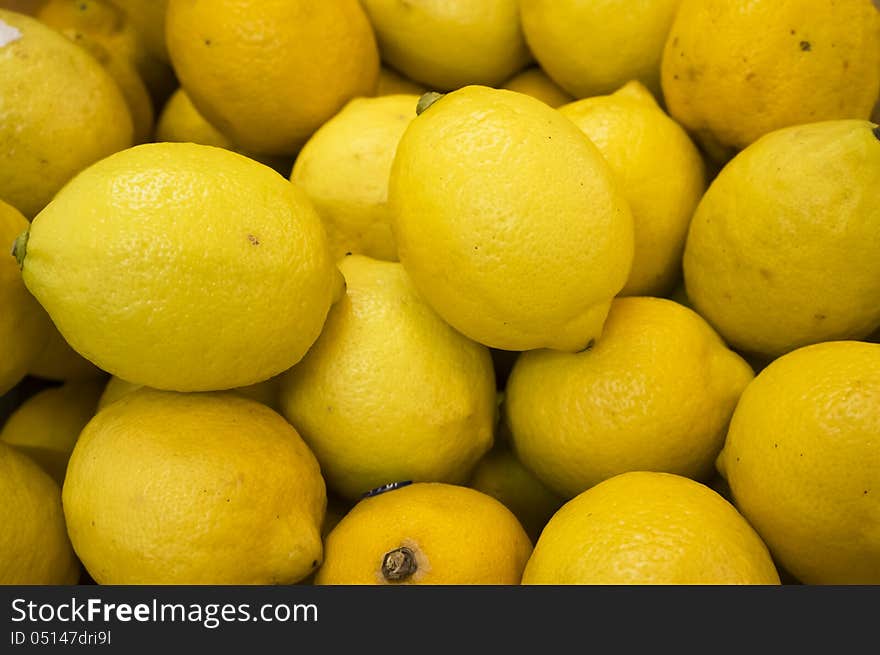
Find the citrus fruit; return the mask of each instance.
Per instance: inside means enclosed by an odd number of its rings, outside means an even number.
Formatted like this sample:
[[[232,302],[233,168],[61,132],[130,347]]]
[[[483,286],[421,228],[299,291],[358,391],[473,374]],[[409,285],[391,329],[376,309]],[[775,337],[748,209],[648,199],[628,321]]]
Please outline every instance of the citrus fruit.
[[[391,174],[389,200],[399,257],[419,291],[444,320],[470,338],[493,348],[520,350],[544,347],[579,351],[599,335],[612,298],[622,289],[632,264],[633,230],[631,211],[602,155],[573,123],[540,100],[515,92],[470,85],[439,98],[410,123],[398,146]]]
[[[281,416],[257,402],[228,393],[182,394],[145,389],[135,391],[100,411],[84,429],[71,456],[63,490],[64,511],[72,544],[92,578],[100,584],[291,584],[305,577],[320,564],[322,551],[320,528],[326,505],[325,489],[317,461],[292,427]]]
[[[41,352],[31,364],[27,373],[33,376],[54,381],[85,380],[99,378],[103,379],[105,375],[103,371],[74,351],[51,323],[51,319],[46,314],[45,321],[49,325],[48,338]]]
[[[724,449],[718,460],[718,467],[729,483],[737,507],[761,535],[780,564],[805,584],[880,584],[880,441],[880,345],[842,340],[803,347],[776,360],[757,376],[745,391],[733,417]]]
[[[228,390],[231,392],[258,401],[276,411],[280,410],[279,397],[279,376],[250,385]],[[134,391],[143,388],[143,385],[133,384],[113,375],[106,383],[99,398],[97,408],[102,409]]]
[[[504,83],[502,88],[532,96],[555,108],[573,101],[573,97],[563,90],[538,67],[532,66],[513,76]]]
[[[676,475],[652,472],[630,472],[613,477],[584,492],[563,506],[546,526],[524,571],[522,584],[646,584],[679,585],[707,584],[776,585],[781,582],[766,546],[736,509],[715,492],[700,483]]]
[[[380,70],[375,95],[380,96],[390,95],[409,94],[421,95],[428,90],[420,84],[408,79],[399,73],[383,65]]]
[[[25,283],[47,310],[62,335],[75,350],[107,372],[140,385],[184,391],[226,389],[260,382],[294,365],[317,338],[334,295],[340,291],[341,277],[330,259],[323,227],[308,198],[274,171],[243,156],[222,149],[192,144],[161,143],[138,146],[104,159],[76,177],[32,223],[28,237],[19,240],[17,254],[22,264]]]
[[[531,542],[514,515],[496,499],[469,488],[439,483],[416,483],[363,499],[339,522],[326,538],[324,562],[316,575],[316,585],[347,584],[369,585],[384,584],[461,585],[466,584],[499,585],[517,585],[531,550]]]
[[[492,446],[495,411],[495,384],[489,350],[469,340],[444,323],[417,293],[401,265],[356,255],[344,258],[338,265],[346,279],[347,295],[330,310],[323,332],[305,358],[283,376],[281,390],[282,410],[316,454],[329,487],[344,497],[354,499],[373,488],[395,480],[465,482],[477,460]]]

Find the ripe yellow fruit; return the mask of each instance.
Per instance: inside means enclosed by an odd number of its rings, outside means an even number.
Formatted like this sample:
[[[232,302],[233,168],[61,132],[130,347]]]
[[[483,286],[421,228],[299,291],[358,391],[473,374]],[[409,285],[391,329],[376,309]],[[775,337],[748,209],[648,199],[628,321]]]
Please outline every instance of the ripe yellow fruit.
[[[67,536],[58,485],[29,458],[4,443],[0,443],[0,525],[6,526],[0,532],[0,585],[49,585],[76,584],[80,574],[80,568]]]
[[[712,476],[714,461],[723,446],[725,431],[740,394],[754,375],[743,359],[729,349],[702,318],[689,309],[663,298],[633,297],[614,300],[603,335],[591,350],[573,354],[542,350],[523,353],[517,361],[508,382],[504,407],[515,450],[522,462],[550,487],[568,499],[608,478],[624,472],[643,470],[668,472],[703,480]]]
[[[29,368],[28,373],[33,376],[56,381],[87,380],[105,377],[105,372],[84,358],[71,348],[51,322],[47,314],[44,319],[50,326],[48,330],[48,338],[43,348]]]
[[[805,584],[880,584],[880,441],[880,344],[840,341],[807,346],[777,359],[748,386],[735,412],[725,446],[718,461],[719,471],[727,478],[738,508],[764,539],[779,563]]]
[[[0,117],[0,141],[4,144],[0,152],[0,197],[17,208],[28,218],[35,216],[71,177],[95,161],[131,145],[133,132],[131,116],[123,96],[114,80],[91,55],[54,30],[30,17],[0,9]]]
[[[632,211],[635,224],[635,254],[630,276],[620,295],[666,295],[681,277],[681,259],[691,218],[706,187],[706,176],[702,156],[683,129],[662,111],[649,91],[640,82],[630,82],[613,94],[581,100],[561,107],[560,112],[575,123],[601,151],[620,183]]]
[[[599,336],[612,298],[622,289],[632,264],[633,226],[631,211],[602,155],[573,123],[539,100],[512,91],[470,86],[439,98],[411,123],[399,144],[392,170],[389,197],[399,257],[422,295],[447,322],[470,338],[497,349],[521,350],[545,347],[579,351]]]
[[[281,402],[285,417],[298,429],[319,460],[329,487],[344,497],[354,499],[373,488],[399,480],[432,481],[464,483],[479,458],[492,446],[495,411],[495,383],[489,350],[465,338],[442,321],[417,293],[401,265],[354,255],[338,263],[347,283],[347,295],[330,310],[323,332],[304,359],[282,377]]]
[[[578,98],[610,93],[630,80],[639,80],[657,94],[660,90],[660,63],[666,38],[678,7],[682,0],[609,0],[520,0],[522,24],[529,47],[546,73],[569,93]]]
[[[51,330],[51,323],[43,310],[26,288],[15,260],[7,256],[0,256],[0,333],[0,353],[0,397],[16,385],[27,373],[45,346]],[[12,244],[21,233],[28,229],[28,223],[24,216],[13,207],[0,200],[0,255],[9,250]]]
[[[168,61],[168,54],[165,39],[165,15],[167,10],[168,0],[112,0],[113,3],[123,9],[128,19],[134,26],[142,38],[145,46],[150,55],[159,60]]]
[[[259,403],[228,393],[182,394],[143,389],[130,394],[100,411],[83,431],[71,457],[63,490],[63,505],[71,542],[89,573],[99,584],[291,584],[305,577],[320,564],[322,552],[320,529],[326,505],[326,492],[317,461],[297,433],[281,416]]]
[[[493,86],[501,83],[525,65],[531,58],[521,31],[516,0],[484,0],[478,3],[467,0],[453,0],[440,3],[426,0],[363,0],[364,7],[376,32],[383,60],[412,79],[439,91],[451,90],[470,84]]]
[[[643,584],[684,585],[703,584],[778,585],[780,581],[766,546],[736,509],[715,492],[700,483],[675,475],[652,472],[631,472],[614,477],[579,495],[556,513],[544,530],[524,571],[522,584]]]
[[[69,457],[82,430],[95,413],[104,384],[102,380],[69,382],[59,387],[47,388],[28,398],[9,418],[0,432],[0,440],[14,447],[30,457],[54,478],[60,487],[63,483]]]
[[[684,0],[668,38],[662,64],[662,85],[670,114],[698,137],[710,154],[721,160],[737,149],[744,148],[765,134],[792,125],[836,119],[867,119],[880,92],[880,12],[867,0]]]
[[[28,241],[20,240],[17,249],[26,285],[44,306],[65,339],[80,354],[112,374],[145,386],[183,391],[227,389],[259,382],[283,371],[299,361],[320,332],[332,299],[341,289],[341,278],[330,257],[320,220],[304,193],[269,168],[224,149],[191,144],[160,143],[138,146],[107,158],[82,173],[32,222]]]
[[[336,260],[348,254],[360,254],[379,259],[397,261],[397,251],[392,232],[390,213],[387,204],[389,178],[397,146],[408,125],[416,117],[417,95],[392,95],[373,98],[361,98],[350,101],[342,111],[322,126],[303,147],[293,167],[291,181],[305,191],[322,217],[327,233],[332,255]]]
[[[573,101],[575,99],[562,89],[537,66],[528,68],[509,79],[504,83],[503,88],[532,96],[555,108]]]
[[[152,100],[146,86],[139,76],[136,66],[137,59],[138,37],[120,9],[107,0],[50,0],[36,15],[42,22],[57,30],[88,51],[99,61],[116,82],[124,96],[133,121],[133,143],[142,143],[148,141],[152,133],[154,116]]]
[[[380,69],[375,96],[410,94],[421,95],[429,90],[424,86],[406,78],[392,69],[382,66]]]
[[[229,390],[232,392],[259,402],[276,411],[280,411],[279,392],[279,377],[276,376],[265,381],[251,385]],[[99,410],[113,403],[132,392],[141,389],[143,385],[134,384],[114,376],[108,380],[101,393],[97,406]]]
[[[810,343],[865,337],[880,325],[880,241],[877,228],[880,196],[880,132],[871,122],[831,121],[788,128],[766,135],[732,160],[709,187],[692,220],[683,261],[687,294],[696,310],[710,322],[733,348],[771,358]]]
[[[371,585],[394,584],[450,585],[517,585],[531,550],[531,542],[514,515],[497,500],[470,488],[438,483],[417,483],[363,499],[339,522],[326,539],[324,563],[317,573],[316,585]]]
[[[487,453],[475,467],[468,486],[497,499],[515,514],[531,539],[535,542],[549,519],[564,504],[564,499],[550,490],[530,471],[520,462],[507,446],[499,446]]]
[[[167,44],[175,71],[193,102],[206,119],[243,148],[263,154],[295,154],[312,133],[353,97],[372,95],[378,78],[379,57],[372,29],[357,0],[339,0],[315,3],[311,0],[169,0],[166,21]]]

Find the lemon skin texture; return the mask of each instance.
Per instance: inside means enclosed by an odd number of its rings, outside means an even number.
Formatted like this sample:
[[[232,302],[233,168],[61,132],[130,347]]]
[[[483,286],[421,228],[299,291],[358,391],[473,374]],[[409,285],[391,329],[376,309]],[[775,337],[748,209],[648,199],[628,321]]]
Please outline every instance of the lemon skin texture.
[[[706,481],[714,471],[714,461],[722,447],[726,429],[740,394],[754,376],[749,365],[725,345],[705,321],[692,311],[669,300],[644,297],[615,299],[602,336],[590,350],[572,354],[540,349],[520,354],[508,382],[504,407],[514,449],[523,463],[551,488],[568,499],[613,475],[638,470],[664,471]]]
[[[91,55],[54,30],[30,17],[0,9],[0,19],[11,38],[5,38],[0,51],[0,198],[16,207],[28,218],[35,216],[64,184],[78,172],[99,159],[130,146],[133,138],[132,120],[123,95],[112,78]]]
[[[48,338],[42,351],[32,363],[28,370],[29,375],[53,381],[73,381],[97,379],[106,379],[106,373],[74,351],[51,323],[47,314],[45,318],[46,323],[50,325]]]
[[[354,99],[315,133],[300,152],[293,167],[291,181],[305,191],[323,219],[334,260],[353,253],[366,255],[373,258],[396,261],[397,251],[392,232],[390,212],[387,204],[390,173],[398,143],[408,125],[416,117],[417,95],[391,95],[382,97]]]
[[[607,480],[571,500],[556,513],[544,530],[524,571],[522,584],[639,585],[777,585],[781,582],[765,544],[734,507],[709,488],[695,481],[671,474],[651,472],[629,472]]]
[[[321,528],[327,497],[317,461],[295,431],[280,415],[255,401],[227,393],[181,394],[146,389],[135,391],[100,411],[82,432],[69,463],[63,491],[63,507],[72,544],[91,576],[100,584],[291,584],[307,576],[322,560]]]
[[[261,154],[294,155],[312,133],[353,97],[373,94],[379,72],[379,58],[372,27],[357,0],[315,3],[309,0],[169,0],[166,18],[166,38],[171,60],[180,82],[201,114],[240,147]]]
[[[814,342],[865,337],[880,326],[880,237],[876,218],[880,209],[880,142],[870,122],[845,120],[795,126],[766,135],[732,160],[716,178],[701,201],[691,223],[683,261],[686,290],[694,308],[712,324],[730,345],[741,351],[770,358]]]
[[[328,487],[349,500],[390,481],[407,480],[464,483],[478,460],[492,446],[495,415],[495,379],[488,349],[467,339],[443,322],[418,294],[401,265],[356,255],[342,259],[339,266],[346,279],[347,295],[331,309],[324,330],[305,358],[282,377],[281,402],[284,414],[299,431],[319,459]]]
[[[806,346],[778,359],[767,367],[745,391],[734,415],[717,467],[728,481],[737,507],[764,539],[782,566],[804,584],[880,584],[880,494],[877,487],[880,464],[880,345],[849,340]]]
[[[0,531],[0,585],[75,585],[80,575],[80,567],[66,533],[59,486],[28,457],[4,443],[0,443],[0,520],[6,529]]]
[[[226,389],[256,383],[284,371],[299,360],[319,334],[333,297],[340,291],[341,279],[330,258],[320,220],[305,195],[269,168],[229,151],[200,145],[163,143],[138,146],[106,159],[80,174],[32,223],[23,266],[24,282],[46,309],[63,336],[76,351],[106,371],[131,382],[157,388],[190,391]]]
[[[376,32],[383,60],[410,78],[438,91],[446,91],[472,84],[493,86],[501,83],[532,60],[521,31],[516,0],[485,0],[478,2],[459,0],[440,2],[433,0],[418,0],[403,2],[396,0],[363,0],[363,5]]]
[[[542,347],[578,351],[599,335],[612,298],[623,288],[633,260],[633,217],[612,173],[597,149],[573,123],[536,98],[511,91],[472,86],[444,95],[410,123],[399,144],[392,169],[389,196],[398,255],[422,295],[447,322],[468,337],[493,348],[517,351]]]
[[[685,131],[662,111],[647,88],[638,82],[631,82],[612,94],[585,99],[561,107],[559,111],[581,128],[602,153],[619,181],[632,211],[635,224],[635,254],[629,278],[621,294],[662,296],[671,291],[676,282],[681,279],[681,260],[691,218],[706,187],[706,174],[702,156]]]
[[[660,90],[660,63],[667,35],[681,0],[539,0],[520,0],[522,23],[528,44],[541,66],[554,81],[577,99],[610,93],[631,80],[639,80],[657,94]]]
[[[533,545],[514,515],[494,498],[469,488],[439,483],[416,483],[362,500],[340,521],[327,537],[324,563],[318,571],[315,582],[320,585],[372,585],[395,584],[447,585],[517,585]]]
[[[868,119],[880,91],[880,13],[870,0],[731,0],[684,0],[668,37],[662,63],[662,87],[670,114],[700,140],[707,151],[721,161],[770,132],[793,125],[839,119]]]

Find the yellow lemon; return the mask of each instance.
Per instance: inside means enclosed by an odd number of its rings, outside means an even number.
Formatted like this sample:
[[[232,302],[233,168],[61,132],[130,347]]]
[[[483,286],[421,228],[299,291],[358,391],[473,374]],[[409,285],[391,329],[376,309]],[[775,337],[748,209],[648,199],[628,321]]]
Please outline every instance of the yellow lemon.
[[[612,476],[634,470],[664,471],[703,480],[711,476],[715,459],[723,444],[725,432],[736,402],[754,374],[746,362],[728,348],[706,322],[694,312],[669,300],[644,297],[615,299],[602,336],[592,349],[575,354],[541,350],[521,354],[506,385],[505,414],[515,450],[525,465],[552,489],[569,498]]]
[[[29,458],[4,443],[0,443],[0,525],[5,527],[0,532],[0,585],[49,585],[76,584],[80,574],[80,568],[67,535],[58,485]]]
[[[880,584],[880,390],[880,344],[840,341],[803,347],[772,362],[745,391],[732,419],[726,444],[718,461],[719,470],[728,480],[737,507],[765,540],[779,563],[805,584]]]
[[[571,500],[556,513],[544,530],[524,571],[522,584],[644,584],[683,585],[704,584],[777,585],[781,582],[765,544],[735,508],[715,492],[700,483],[676,475],[650,472],[630,472],[607,480]]]
[[[28,222],[21,213],[0,199],[0,309],[0,342],[2,349],[0,360],[0,397],[16,385],[27,373],[39,356],[49,338],[52,323],[25,286],[15,261],[6,255],[19,234],[28,228]]]
[[[168,57],[167,47],[165,41],[165,15],[167,10],[168,0],[111,0],[114,4],[121,8],[141,36],[148,51],[155,58],[166,61]]]
[[[579,351],[599,336],[612,298],[622,289],[632,265],[634,220],[610,168],[598,150],[573,123],[541,101],[517,92],[470,86],[440,97],[411,122],[399,144],[392,169],[389,198],[399,257],[422,295],[448,323],[470,338],[497,349],[521,350],[545,347]]]
[[[375,96],[410,94],[421,95],[429,90],[421,85],[405,77],[399,73],[383,65],[380,69]]]
[[[320,564],[322,552],[320,529],[326,505],[326,492],[317,461],[294,429],[281,416],[257,402],[228,393],[182,394],[142,389],[102,409],[84,429],[71,456],[63,490],[63,507],[72,544],[92,578],[100,584],[290,584],[302,579]]]
[[[236,143],[251,151],[266,154],[295,154],[312,133],[353,97],[374,93],[380,63],[372,29],[357,0],[339,0],[317,3],[307,0],[169,0],[166,21],[167,44],[175,71],[200,113]]]
[[[299,360],[319,334],[334,295],[340,291],[341,278],[330,257],[323,228],[307,196],[274,171],[247,158],[222,149],[192,144],[144,144],[105,159],[77,176],[32,223],[29,233],[17,241],[17,255],[22,264],[25,283],[45,308],[64,337],[77,352],[110,373],[137,384],[181,391],[226,389],[256,383],[284,371]]]
[[[392,95],[383,97],[354,99],[342,111],[322,126],[303,147],[293,167],[291,180],[307,193],[324,221],[332,254],[337,259],[348,254],[357,253],[384,260],[397,260],[397,255],[387,203],[389,177],[397,146],[406,128],[416,116],[417,95]]]
[[[505,445],[500,445],[485,455],[476,466],[470,479],[468,486],[497,499],[515,514],[531,539],[536,540],[549,519],[564,503],[564,499],[546,487],[531,471],[524,467],[511,450]]]
[[[116,376],[112,376],[107,382],[98,401],[97,408],[99,410],[104,408],[136,390],[143,388],[143,385],[136,384],[128,382]]]
[[[495,386],[491,358],[487,349],[465,338],[442,321],[418,294],[401,265],[356,255],[345,259],[338,264],[346,279],[347,295],[332,308],[322,333],[305,358],[282,377],[281,402],[284,413],[315,452],[329,487],[346,498],[356,498],[370,489],[395,480],[465,482],[477,460],[492,446],[495,411]]]
[[[866,121],[830,121],[787,128],[766,135],[732,160],[714,181],[700,203],[691,224],[683,261],[687,294],[696,308],[735,349],[772,358],[804,345],[824,341],[865,337],[880,326],[880,239],[876,223],[880,205],[880,130]]]
[[[409,77],[436,90],[451,90],[470,84],[497,85],[522,68],[531,58],[524,40],[519,20],[517,0],[484,0],[480,2],[457,0],[438,2],[431,0],[363,0],[363,5],[375,29],[383,60]]]
[[[261,382],[231,390],[229,391],[259,402],[277,411],[280,410],[279,391],[279,378],[277,376]],[[132,392],[141,389],[144,385],[134,384],[112,375],[103,388],[97,406],[99,410],[113,403]]]
[[[710,154],[719,159],[756,141],[761,135],[792,125],[836,119],[868,119],[880,91],[880,14],[870,0],[684,0],[668,38],[662,64],[662,86],[670,114],[698,137]]]
[[[660,63],[666,38],[678,7],[682,0],[612,0],[520,0],[523,29],[531,51],[547,74],[571,95],[580,98],[609,93],[631,80],[639,80],[657,94],[660,90]]]
[[[620,182],[633,214],[635,225],[635,253],[631,272],[621,295],[663,295],[669,292],[681,276],[681,259],[691,218],[706,187],[705,167],[700,153],[682,128],[662,111],[648,90],[640,82],[631,82],[613,94],[585,99],[563,106],[559,111],[579,126],[602,153]]]
[[[0,115],[4,116],[0,128],[0,196],[30,218],[39,212],[71,177],[95,161],[131,145],[133,132],[131,116],[123,96],[114,80],[91,55],[54,30],[32,18],[0,9]]]
[[[366,585],[399,584],[445,585],[517,585],[531,550],[531,542],[514,515],[494,498],[469,488],[439,483],[417,483],[363,499],[339,522],[326,539],[324,562],[316,575],[316,585]]]
[[[105,372],[78,354],[70,346],[51,323],[51,319],[46,314],[45,321],[51,326],[48,330],[48,338],[42,351],[31,364],[28,373],[33,376],[56,381],[85,380],[105,377]]]
[[[563,90],[538,67],[530,67],[510,78],[503,84],[503,88],[532,96],[555,108],[573,101],[573,97]]]
[[[54,478],[59,485],[63,483],[68,460],[81,431],[96,412],[98,400],[104,386],[103,381],[94,380],[81,382],[69,382],[59,387],[47,388],[28,398],[9,418],[0,432],[0,439],[29,456]]]

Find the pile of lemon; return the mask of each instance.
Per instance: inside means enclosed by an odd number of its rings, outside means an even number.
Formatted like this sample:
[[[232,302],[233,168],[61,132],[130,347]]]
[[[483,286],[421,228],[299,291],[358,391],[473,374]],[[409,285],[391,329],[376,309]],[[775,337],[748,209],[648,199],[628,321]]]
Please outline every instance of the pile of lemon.
[[[880,584],[880,127],[870,119],[880,92],[880,12],[871,0],[448,0],[2,0],[0,12],[0,584],[205,584]]]

